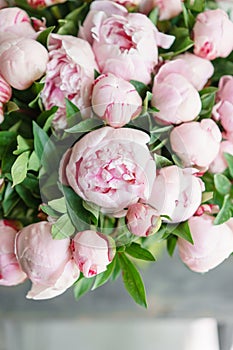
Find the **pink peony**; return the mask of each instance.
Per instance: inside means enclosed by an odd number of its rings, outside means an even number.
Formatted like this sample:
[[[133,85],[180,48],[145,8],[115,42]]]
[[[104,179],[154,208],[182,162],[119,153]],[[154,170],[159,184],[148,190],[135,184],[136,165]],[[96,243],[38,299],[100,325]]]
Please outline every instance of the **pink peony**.
[[[91,31],[93,39],[93,49],[98,64],[102,73],[111,73],[126,80],[134,79],[147,84],[151,81],[151,74],[158,62],[158,45],[166,48],[170,47],[174,40],[174,36],[169,36],[159,32],[149,19],[145,15],[137,13],[127,13],[122,6],[122,14],[120,15],[121,6],[117,6],[117,15],[113,12],[109,14],[103,12],[105,7],[110,8],[106,2],[98,1],[95,5],[91,7],[89,14],[84,22],[84,25],[80,33],[84,37],[89,38]]]
[[[207,83],[209,78],[213,75],[214,71],[214,67],[212,63],[208,60],[200,57],[188,52],[185,53],[177,56],[176,57],[174,61],[181,60],[180,63],[180,69],[181,69],[186,72],[185,76],[189,81],[198,91],[203,89],[206,84]],[[183,74],[185,73],[180,73]]]
[[[53,239],[51,233],[51,224],[47,222],[41,222],[30,225],[22,229],[18,234],[16,240],[16,253],[21,266],[24,271],[32,282],[32,288],[27,295],[27,298],[38,299],[48,299],[61,294],[77,280],[79,276],[79,271],[76,265],[72,259],[72,255],[70,247],[70,238],[59,240]]]
[[[109,263],[113,260],[115,253],[115,244],[114,240],[110,237],[95,231],[89,230],[77,233],[73,240],[73,245],[74,249],[73,254],[74,259],[80,270],[86,278],[91,277],[105,271]]]
[[[54,120],[55,125],[61,129],[66,127],[65,98],[66,98],[73,102],[81,111],[90,106],[90,98],[92,85],[94,81],[94,70],[98,68],[96,64],[92,50],[88,42],[81,39],[66,35],[51,34],[49,44],[49,61],[47,68],[45,82],[45,86],[41,94],[42,100],[47,111],[53,106],[57,106],[59,107]]]
[[[156,173],[156,168],[155,163],[146,145],[149,140],[148,135],[141,131],[127,128],[119,129],[114,129],[110,127],[105,127],[91,132],[86,135],[73,146],[72,151],[66,153],[60,165],[60,180],[69,184],[80,197],[101,207],[101,212],[117,215],[130,205],[137,202],[141,199],[145,200],[149,198],[152,186]]]
[[[133,234],[137,236],[144,237],[146,237],[156,233],[158,230],[161,224],[161,220],[157,211],[153,208],[148,205],[146,205],[141,203],[137,203],[130,206],[127,212],[126,219],[127,224],[129,231]]]
[[[152,9],[157,8],[159,12],[159,20],[161,21],[170,19],[175,17],[179,15],[182,11],[182,4],[183,0],[142,0],[139,7],[141,12],[148,14]]]
[[[27,277],[20,267],[20,266],[14,252],[15,237],[17,233],[17,229],[14,225],[14,222],[7,220],[0,220],[0,285],[7,286],[11,286],[19,284],[25,281]]]
[[[221,123],[225,130],[228,135],[232,134],[233,136],[233,76],[222,76],[220,80],[219,81],[219,89],[217,95],[217,99],[218,103],[214,106],[213,111],[213,115],[216,120],[220,120]]]
[[[6,36],[8,33],[12,33],[20,37],[32,37],[35,35],[35,31],[32,26],[30,18],[27,13],[23,10],[17,7],[9,7],[0,10],[0,33],[5,33]]]
[[[223,141],[222,143],[221,141],[219,152],[218,154],[209,167],[209,171],[212,173],[222,173],[228,166],[226,160],[224,156],[224,153],[228,153],[232,155],[233,155],[233,142],[227,141]]]
[[[38,42],[32,39],[28,38],[21,38],[14,35],[9,35],[9,33],[6,37],[0,35],[0,73],[5,80],[9,84],[16,89],[20,90],[24,90],[28,88],[34,81],[42,77],[45,72],[48,59],[48,54],[46,48]]]
[[[179,126],[175,127],[172,131],[170,135],[170,141],[172,149],[175,153],[182,161],[185,166],[195,166],[201,169],[206,170],[214,159],[215,159],[219,151],[221,139],[221,133],[217,125],[213,120],[209,119],[204,119],[200,122],[195,122],[185,123]]]
[[[174,165],[175,166],[170,166],[160,169],[154,182],[151,196],[148,201],[149,204],[156,209],[159,215],[166,215],[170,217],[171,221],[167,220],[170,222],[175,223],[184,221],[190,218],[195,212],[201,203],[203,187],[204,185],[200,179],[193,175],[193,169],[182,169]]]
[[[202,273],[214,268],[224,261],[233,251],[233,229],[226,223],[218,225],[213,225],[214,217],[205,214],[203,215],[190,218],[188,222],[193,239],[194,245],[181,238],[178,239],[179,255],[183,262],[193,271]]]
[[[165,124],[178,124],[178,123],[190,121],[196,118],[201,110],[201,100],[197,91],[189,81],[188,79],[190,75],[188,67],[184,64],[182,60],[178,60],[174,61],[171,61],[163,65],[155,77],[152,91],[153,95],[151,103],[154,106],[160,111],[153,113],[156,120]],[[166,97],[169,96],[169,99]]]
[[[68,0],[27,0],[28,5],[35,9],[39,8],[39,9],[44,7],[48,7],[54,5],[66,2]]]
[[[110,126],[115,127],[121,127],[128,123],[132,119],[138,116],[141,112],[142,100],[138,93],[132,84],[125,80],[117,77],[109,73],[110,74],[102,75],[97,78],[94,84],[92,95],[92,107],[94,111],[99,117],[107,122]]]
[[[207,59],[212,60],[218,57],[226,57],[230,54],[233,49],[233,39],[232,34],[233,28],[233,24],[228,17],[228,15],[224,11],[220,9],[214,10],[208,10],[199,14],[196,19],[196,22],[193,29],[194,37],[194,53],[199,56]]]
[[[10,85],[5,81],[1,75],[0,76],[0,124],[3,120],[4,116],[3,105],[9,101],[11,97],[12,93],[12,91]]]

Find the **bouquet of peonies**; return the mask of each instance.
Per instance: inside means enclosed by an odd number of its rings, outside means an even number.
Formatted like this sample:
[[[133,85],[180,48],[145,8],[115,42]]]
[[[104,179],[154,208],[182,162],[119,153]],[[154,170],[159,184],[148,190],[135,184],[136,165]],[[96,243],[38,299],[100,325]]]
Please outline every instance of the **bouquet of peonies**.
[[[62,0],[17,0],[13,4],[0,0],[0,199],[1,203],[0,240],[0,285],[13,286],[30,279],[33,285],[26,297],[34,299],[48,299],[61,294],[73,285],[75,297],[80,298],[83,294],[117,278],[121,273],[127,291],[139,305],[146,306],[145,288],[138,269],[139,261],[154,261],[153,246],[159,242],[166,242],[168,253],[172,255],[177,245],[180,258],[191,270],[203,273],[217,266],[233,252],[233,23],[231,19],[232,1],[179,0],[118,0],[114,1]]]

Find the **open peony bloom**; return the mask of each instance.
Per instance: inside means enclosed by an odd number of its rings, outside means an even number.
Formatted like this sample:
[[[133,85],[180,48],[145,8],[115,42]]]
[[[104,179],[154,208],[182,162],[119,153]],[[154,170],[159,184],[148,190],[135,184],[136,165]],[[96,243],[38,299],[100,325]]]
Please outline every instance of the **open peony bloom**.
[[[216,120],[220,120],[221,123],[226,132],[227,135],[233,134],[233,76],[222,76],[220,80],[219,81],[219,85],[218,87],[219,89],[217,93],[217,104],[214,106],[213,111],[213,115]]]
[[[12,93],[12,90],[10,85],[5,81],[1,75],[0,76],[0,124],[3,120],[4,116],[3,109],[3,105],[9,101],[11,97]]]
[[[142,0],[139,6],[140,12],[147,14],[154,8],[157,8],[159,12],[159,20],[161,21],[170,19],[175,17],[181,13],[182,11],[182,4],[183,0]]]
[[[126,219],[127,225],[130,232],[135,235],[141,237],[146,237],[156,233],[160,227],[161,225],[161,220],[159,215],[157,211],[153,208],[148,205],[146,205],[141,203],[137,203],[130,206],[127,212]]]
[[[121,127],[128,123],[132,119],[138,116],[141,112],[142,100],[140,96],[132,84],[125,80],[117,77],[110,73],[108,74],[99,76],[95,81],[92,93],[92,107],[94,111],[99,117],[107,122],[110,126],[115,127]]]
[[[27,37],[31,38],[35,35],[35,31],[32,26],[30,18],[27,13],[23,10],[17,7],[9,7],[0,10],[0,33],[4,32],[6,37],[9,33],[12,33],[20,37]]]
[[[175,166],[170,166],[160,169],[154,182],[152,192],[148,202],[151,206],[155,208],[160,215],[166,215],[170,217],[169,223],[175,223],[184,221],[190,218],[195,212],[201,203],[202,196],[202,192],[204,189],[204,184],[200,179],[193,174],[194,173],[193,169],[188,168],[186,169],[182,169],[174,165]]]
[[[207,59],[212,60],[218,57],[226,57],[230,54],[233,49],[233,36],[232,38],[233,25],[225,11],[219,9],[214,10],[208,10],[199,14],[196,19],[196,22],[193,29],[194,37],[194,53],[199,56]]]
[[[49,42],[49,60],[46,71],[45,85],[41,95],[43,103],[48,111],[52,106],[58,106],[59,108],[53,121],[55,126],[61,129],[65,128],[67,124],[66,119],[66,109],[65,98],[67,98],[75,104],[81,111],[81,112],[90,106],[91,102],[90,98],[92,85],[94,81],[94,71],[98,69],[92,50],[88,42],[72,36],[66,35],[51,34]]]
[[[203,89],[206,84],[207,83],[209,78],[213,75],[214,71],[214,67],[212,63],[208,60],[188,52],[185,53],[177,56],[176,56],[174,60],[175,61],[179,60],[179,66],[177,66],[177,73],[181,72],[180,73],[185,76],[188,80],[198,91]]]
[[[175,127],[172,131],[170,135],[170,141],[172,149],[175,153],[182,161],[185,167],[191,166],[195,166],[200,169],[206,170],[214,159],[215,159],[219,151],[221,139],[222,138],[221,133],[217,125],[213,120],[209,119],[204,119],[200,122],[193,122],[185,123],[179,126]]]
[[[154,112],[153,114],[156,120],[165,124],[178,124],[178,123],[190,121],[196,118],[201,110],[201,100],[197,91],[189,81],[190,71],[189,69],[182,60],[176,60],[164,64],[160,69],[154,80],[152,92],[153,94],[151,104],[159,110],[158,112]],[[169,99],[166,97],[169,96]]]
[[[74,249],[73,254],[74,259],[80,270],[86,278],[91,277],[105,271],[109,263],[113,260],[115,253],[115,244],[114,240],[110,237],[95,231],[89,230],[77,233],[73,240],[73,245]]]
[[[11,286],[19,284],[25,281],[27,277],[25,273],[22,270],[16,257],[14,252],[15,238],[17,233],[17,229],[14,225],[14,222],[7,220],[0,220],[0,285],[7,286]]]
[[[228,153],[232,155],[233,155],[233,142],[229,141],[222,141],[220,145],[219,153],[210,165],[209,167],[209,171],[212,173],[222,173],[228,166],[227,162],[224,156],[224,153]]]
[[[70,238],[59,240],[53,239],[51,233],[51,224],[47,222],[40,222],[28,226],[22,229],[18,234],[16,240],[16,253],[22,269],[27,275],[32,282],[32,289],[27,293],[27,298],[38,299],[48,299],[64,293],[78,278],[80,272],[73,260],[70,245]]]
[[[113,12],[108,11],[110,6],[108,1],[97,1],[92,4],[90,12],[84,22],[83,27],[80,32],[80,35],[85,38],[90,38],[90,32],[93,39],[93,48],[101,73],[111,73],[126,80],[137,80],[147,84],[151,81],[151,74],[158,62],[158,45],[168,49],[174,41],[174,37],[160,33],[157,29],[145,15],[137,13],[127,13],[124,7],[118,6],[113,7],[114,3],[110,4]],[[106,7],[108,12],[104,12]]]
[[[205,214],[203,215],[190,218],[188,222],[194,243],[193,245],[180,237],[178,240],[179,255],[183,262],[193,271],[204,273],[214,268],[224,261],[233,251],[233,231],[231,225],[232,219],[225,223],[220,225],[213,225],[214,217]]]
[[[146,145],[149,140],[148,135],[142,131],[126,128],[114,129],[110,127],[105,127],[91,132],[86,135],[73,146],[72,150],[66,153],[60,165],[60,181],[71,186],[76,193],[85,200],[100,206],[102,212],[117,215],[130,205],[137,202],[141,199],[146,200],[149,198],[153,182],[156,175],[156,168],[155,163]]]
[[[20,90],[24,90],[31,86],[34,81],[42,77],[46,70],[46,66],[48,59],[48,53],[44,46],[38,42],[32,39],[28,38],[18,37],[14,35],[9,35],[9,34],[5,37],[0,34],[0,73],[7,82],[9,84],[16,89]]]

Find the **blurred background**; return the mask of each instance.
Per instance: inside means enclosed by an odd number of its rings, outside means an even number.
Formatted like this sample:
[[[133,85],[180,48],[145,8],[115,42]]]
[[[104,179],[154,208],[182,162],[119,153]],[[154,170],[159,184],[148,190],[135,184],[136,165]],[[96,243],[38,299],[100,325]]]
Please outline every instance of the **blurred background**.
[[[125,290],[120,277],[117,282],[108,284],[82,297],[77,303],[74,298],[72,288],[62,295],[54,299],[42,301],[27,300],[25,296],[30,287],[30,282],[16,287],[0,287],[0,350],[60,350],[72,348],[90,350],[114,350],[118,349],[137,350],[233,350],[233,259],[230,258],[217,268],[206,274],[197,274],[190,271],[185,267],[176,255],[171,259],[165,251],[156,263],[144,266],[140,268],[145,283],[148,299],[148,309],[144,310],[133,302]]]

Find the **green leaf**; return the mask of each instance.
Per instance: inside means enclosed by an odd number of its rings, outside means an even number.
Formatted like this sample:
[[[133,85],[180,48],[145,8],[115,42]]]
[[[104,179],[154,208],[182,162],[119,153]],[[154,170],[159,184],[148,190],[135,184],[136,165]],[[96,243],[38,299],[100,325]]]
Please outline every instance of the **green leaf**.
[[[162,54],[160,55],[165,59],[170,59],[175,56],[184,52],[190,49],[194,44],[194,43],[190,38],[189,34],[189,30],[187,28],[179,27],[173,27],[173,28],[170,33],[170,34],[175,36],[177,38],[176,39],[170,49],[170,51]]]
[[[64,197],[60,197],[62,198],[52,200],[48,202],[48,205],[53,209],[58,212],[63,214],[67,212],[66,204],[65,199]]]
[[[203,192],[202,195],[202,199],[201,203],[204,203],[212,199],[213,199],[213,192]]]
[[[191,10],[199,13],[204,11],[205,10],[205,6],[206,0],[186,0],[185,2],[185,6],[189,9]]]
[[[230,181],[225,175],[221,174],[215,174],[214,177],[214,184],[216,188],[216,189],[220,194],[225,195],[230,192],[232,186]]]
[[[67,238],[73,235],[75,231],[75,229],[71,222],[69,217],[68,214],[63,214],[52,226],[52,235],[53,239],[62,239]]]
[[[47,28],[41,32],[40,33],[37,37],[36,41],[37,41],[47,48],[48,46],[48,41],[50,33],[55,29],[55,26],[52,26]]]
[[[78,113],[80,113],[80,111],[78,107],[69,100],[66,97],[65,101],[66,105],[66,116],[67,118],[71,118],[72,117]]]
[[[16,135],[18,135],[14,132],[6,131],[0,131],[0,159],[2,159],[2,158],[5,153],[7,146],[10,146],[16,139]]]
[[[102,125],[104,124],[102,120],[95,118],[91,118],[82,121],[74,126],[68,129],[66,129],[64,130],[68,133],[82,133],[91,131],[100,126],[104,126]]]
[[[17,138],[17,150],[16,150],[12,153],[15,155],[19,155],[24,152],[32,149],[33,145],[33,140],[24,139],[21,135],[18,135]]]
[[[35,152],[36,151],[33,151],[30,156],[28,164],[28,170],[38,171],[40,167],[40,163],[38,158]]]
[[[173,165],[173,163],[165,157],[162,156],[157,154],[154,154],[154,158],[156,163],[156,167],[158,168],[162,168],[168,166]]]
[[[94,281],[94,277],[88,278],[84,278],[86,277],[81,276],[77,282],[75,282],[74,287],[74,296],[76,300],[78,300],[90,290],[92,286]]]
[[[41,127],[43,127],[43,129],[46,133],[46,128],[45,126],[49,120],[50,125],[52,121],[56,112],[57,112],[58,108],[57,106],[53,106],[50,110],[43,111],[38,117],[37,120],[37,124]]]
[[[130,83],[134,86],[138,93],[141,97],[143,100],[146,96],[146,94],[149,89],[148,86],[143,83],[139,81],[134,80],[130,80]]]
[[[218,89],[214,87],[209,87],[204,89],[199,92],[201,99],[202,104],[202,108],[200,114],[201,119],[206,118],[210,118],[211,116],[213,107],[215,103],[216,93]]]
[[[152,254],[151,253],[151,252],[146,249],[141,247],[141,245],[133,242],[131,245],[126,247],[125,252],[131,256],[137,259],[143,260],[146,261],[156,261],[156,260]]]
[[[79,232],[90,228],[91,222],[91,213],[84,208],[82,202],[83,204],[83,202],[82,198],[77,195],[71,188],[63,185],[62,188],[66,201],[67,210],[71,220],[73,224]]]
[[[215,83],[218,83],[219,79],[224,75],[232,75],[233,69],[233,62],[225,58],[219,58],[212,61],[214,66],[214,73],[212,77],[211,76],[211,81]]]
[[[82,204],[84,208],[92,214],[92,218],[94,225],[97,225],[98,223],[100,211],[100,208],[96,205],[93,203],[88,202],[84,201],[83,200]]]
[[[168,132],[173,129],[173,126],[169,125],[170,126],[166,126],[160,127],[162,126],[156,126],[150,130],[150,133],[153,134],[160,134]]]
[[[214,224],[217,225],[221,224],[225,222],[231,218],[232,216],[232,206],[233,204],[229,194],[228,194],[224,196],[224,199],[223,204],[220,211],[219,212],[214,221]]]
[[[42,157],[44,153],[44,148],[47,143],[48,141],[49,143],[49,137],[46,132],[42,129],[34,122],[33,121],[33,125],[34,143],[35,151],[39,160],[41,160]]]
[[[191,233],[188,223],[188,221],[185,221],[185,222],[178,224],[180,225],[174,224],[169,224],[168,227],[168,232],[172,233],[174,235],[184,239],[188,241],[189,243],[194,244]]]
[[[54,218],[58,218],[59,217],[58,213],[51,208],[47,205],[40,205],[40,209],[46,214]]]
[[[40,204],[41,200],[38,198],[36,199],[33,195],[31,191],[21,184],[20,185],[16,185],[15,188],[16,191],[20,197],[29,208],[37,209],[39,204]]]
[[[20,200],[20,198],[16,192],[11,186],[11,183],[8,183],[6,187],[4,198],[2,205],[4,213],[4,216],[7,217],[9,216],[12,210],[13,210]]]
[[[227,162],[230,175],[232,178],[233,180],[233,155],[232,155],[228,153],[224,153],[224,156]]]
[[[128,259],[124,253],[119,253],[118,256],[120,265],[122,272],[122,276],[125,287],[128,292],[132,297],[136,303],[144,307],[147,307],[145,288],[141,277],[138,271],[132,262]]]
[[[149,18],[154,25],[156,26],[157,24],[159,11],[158,7],[155,7],[149,14]]]
[[[94,290],[108,282],[111,277],[112,274],[114,270],[115,266],[116,259],[114,258],[112,262],[107,266],[107,270],[97,275],[95,279],[94,285],[92,286],[92,290]]]
[[[176,236],[172,235],[170,235],[167,239],[167,250],[170,256],[172,257],[174,253],[176,246],[178,238]]]
[[[185,25],[188,29],[192,29],[192,26],[193,28],[195,22],[195,18],[190,10],[186,8],[184,4],[182,4],[183,16]]]
[[[27,151],[18,156],[12,167],[11,172],[12,177],[13,181],[13,187],[18,184],[19,184],[26,178],[27,172],[27,166],[29,158],[30,153],[31,152]]]
[[[118,276],[119,277],[121,270],[121,269],[120,265],[119,260],[117,253],[114,258],[115,262],[115,266],[112,273],[111,277],[111,281],[113,281],[117,280]]]

